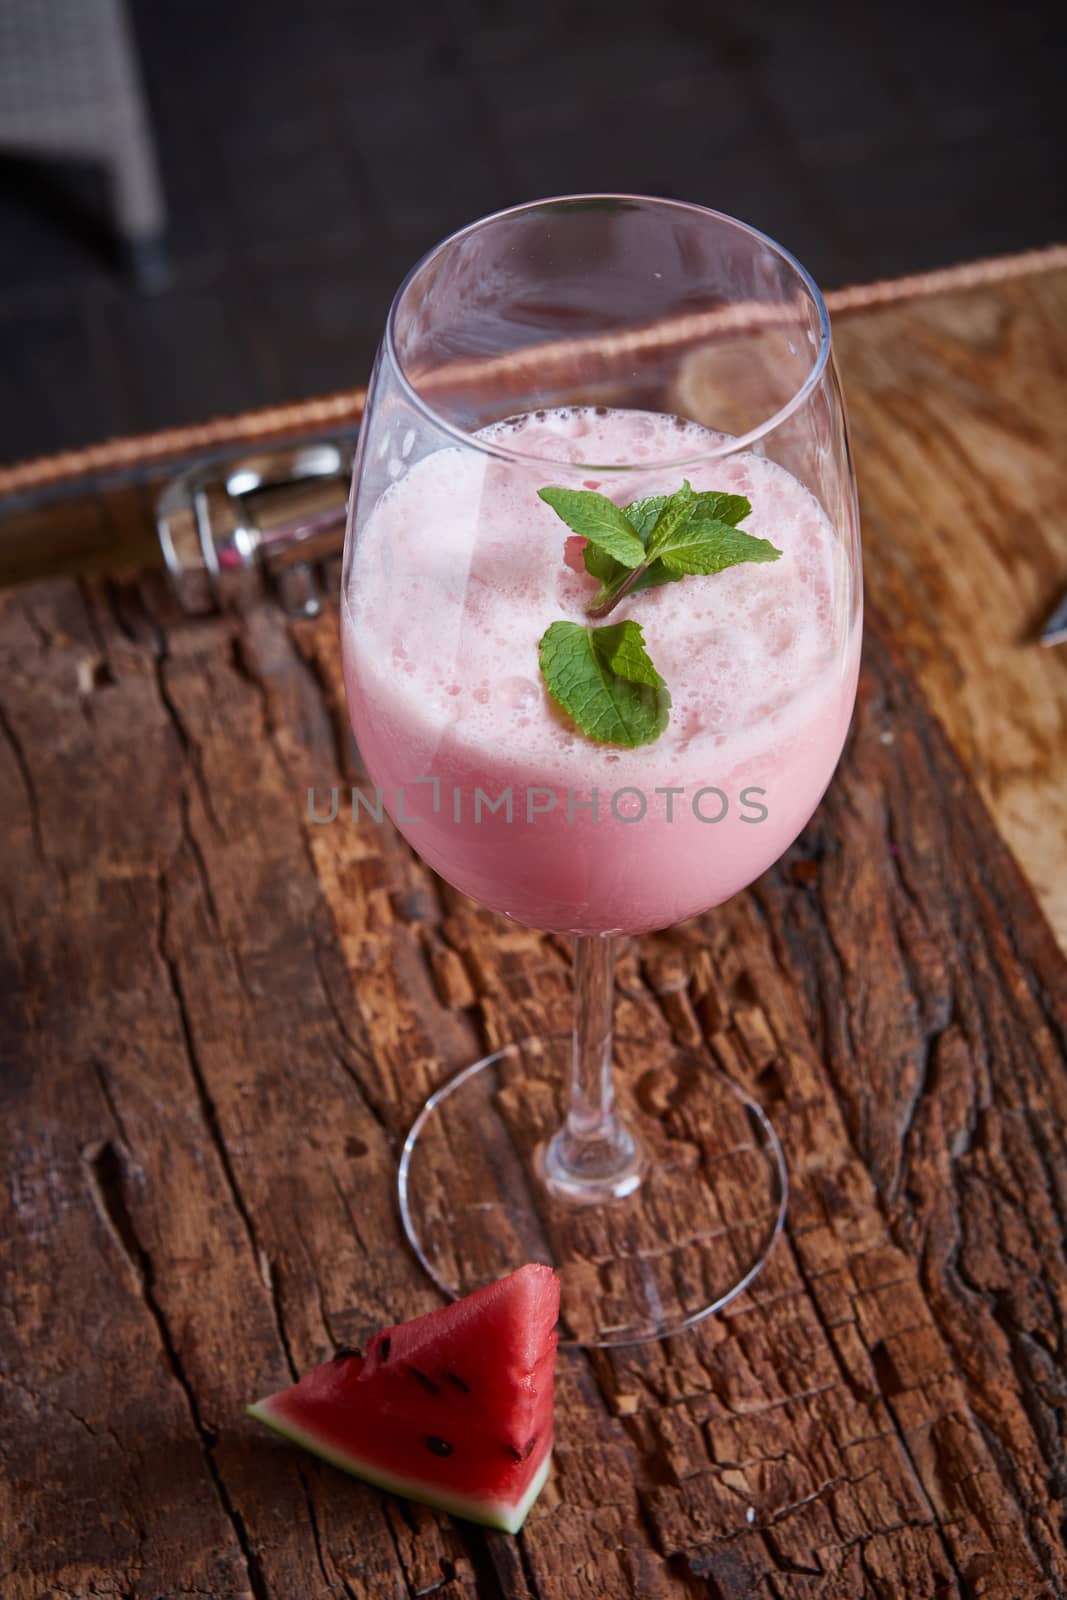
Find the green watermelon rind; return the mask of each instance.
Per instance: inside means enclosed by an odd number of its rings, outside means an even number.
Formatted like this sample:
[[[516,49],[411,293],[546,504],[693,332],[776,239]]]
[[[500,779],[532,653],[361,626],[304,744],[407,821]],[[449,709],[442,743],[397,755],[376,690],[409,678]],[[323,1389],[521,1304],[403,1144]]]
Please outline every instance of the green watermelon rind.
[[[467,1520],[515,1534],[519,1532],[547,1479],[551,1462],[551,1449],[517,1505],[444,1492],[436,1485],[383,1470],[373,1463],[329,1445],[300,1425],[272,1412],[263,1401],[245,1407],[247,1414],[292,1442],[308,1450],[335,1466],[382,1489]]]

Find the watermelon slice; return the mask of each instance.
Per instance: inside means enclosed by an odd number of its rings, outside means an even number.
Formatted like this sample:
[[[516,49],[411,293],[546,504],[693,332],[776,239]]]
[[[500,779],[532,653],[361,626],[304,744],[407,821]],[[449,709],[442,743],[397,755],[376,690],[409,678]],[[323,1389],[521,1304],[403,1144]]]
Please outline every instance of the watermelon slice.
[[[548,1476],[553,1434],[553,1392],[560,1293],[558,1279],[548,1266],[531,1264],[455,1303],[374,1335],[365,1355],[343,1350],[292,1386],[247,1408],[250,1415],[334,1464],[381,1487],[471,1520],[517,1533]]]

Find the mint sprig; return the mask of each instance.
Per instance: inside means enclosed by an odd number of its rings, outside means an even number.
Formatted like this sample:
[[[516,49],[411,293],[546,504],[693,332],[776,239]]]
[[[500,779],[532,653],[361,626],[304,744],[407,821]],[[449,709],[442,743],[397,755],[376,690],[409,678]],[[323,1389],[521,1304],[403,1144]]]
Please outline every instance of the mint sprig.
[[[587,736],[597,742],[633,748],[656,741],[669,719],[670,695],[645,648],[641,626],[630,620],[597,628],[560,620],[550,624],[539,644],[540,667],[549,693]]]
[[[782,552],[769,541],[746,533],[738,526],[752,511],[746,497],[712,491],[696,492],[685,479],[674,493],[648,496],[620,508],[598,492],[548,486],[537,492],[574,533],[587,539],[583,560],[588,573],[600,581],[600,589],[587,608],[590,619],[604,618],[629,594],[689,576],[711,576],[738,564],[776,561]],[[586,735],[598,742],[634,747],[655,741],[667,723],[671,696],[648,656],[639,625],[630,621],[596,629],[560,620],[551,624],[540,642],[541,671],[549,692]]]
[[[710,575],[741,563],[776,561],[782,553],[769,541],[750,535],[736,526],[752,512],[747,497],[710,491],[695,492],[687,479],[674,494],[647,496],[618,509],[607,497],[591,491],[545,488],[538,492],[570,529],[588,540],[584,555],[585,568],[602,586],[586,610],[592,618],[605,617],[627,595],[690,575]]]

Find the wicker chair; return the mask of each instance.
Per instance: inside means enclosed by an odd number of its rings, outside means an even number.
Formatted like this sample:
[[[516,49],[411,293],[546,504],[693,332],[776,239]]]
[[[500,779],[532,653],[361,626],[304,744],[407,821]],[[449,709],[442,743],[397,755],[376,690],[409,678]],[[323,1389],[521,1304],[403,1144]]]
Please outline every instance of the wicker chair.
[[[0,146],[37,156],[82,159],[103,164],[110,176],[112,218],[131,271],[143,288],[160,288],[167,277],[164,243],[166,211],[133,36],[122,0],[0,0]]]

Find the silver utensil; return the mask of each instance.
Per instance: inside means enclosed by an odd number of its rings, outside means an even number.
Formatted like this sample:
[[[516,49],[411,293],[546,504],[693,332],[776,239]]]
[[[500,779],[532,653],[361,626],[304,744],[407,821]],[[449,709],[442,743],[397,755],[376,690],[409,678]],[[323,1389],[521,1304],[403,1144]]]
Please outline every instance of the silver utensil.
[[[345,435],[194,466],[164,486],[155,504],[157,534],[167,571],[184,610],[196,615],[221,607],[249,572],[261,568],[273,583],[287,612],[310,616],[316,614],[340,557],[355,437]]]

